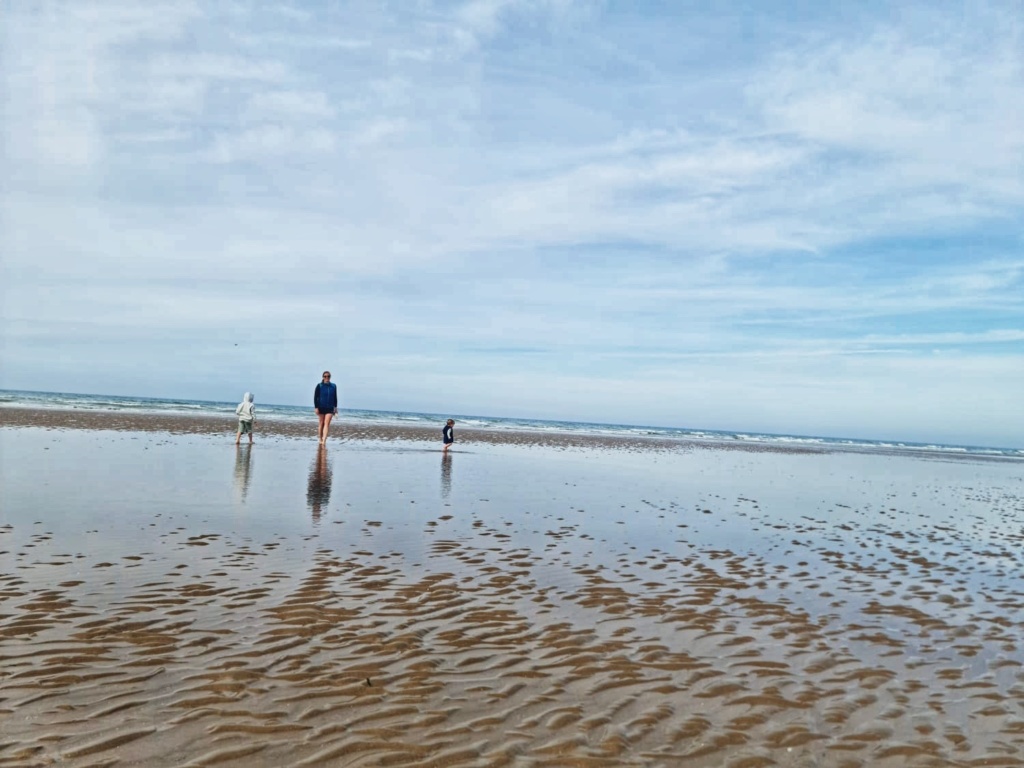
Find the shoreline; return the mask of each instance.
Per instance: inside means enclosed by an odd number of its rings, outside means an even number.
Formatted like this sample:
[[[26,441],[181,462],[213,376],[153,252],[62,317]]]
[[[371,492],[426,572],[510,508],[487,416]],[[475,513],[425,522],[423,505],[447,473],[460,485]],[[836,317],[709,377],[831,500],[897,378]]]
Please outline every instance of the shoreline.
[[[237,423],[232,414],[217,416],[205,414],[142,414],[133,412],[65,409],[35,409],[0,406],[0,428],[31,428],[235,436]],[[833,447],[774,445],[759,443],[732,443],[724,441],[701,441],[643,435],[622,435],[570,434],[508,429],[496,430],[461,428],[456,424],[456,443],[471,444],[528,446],[563,448],[587,448],[687,452],[695,450],[715,450],[818,455],[836,452]],[[365,441],[440,443],[441,426],[381,424],[377,425],[353,424],[336,417],[332,423],[330,442]],[[316,422],[312,413],[309,422],[257,417],[255,432],[257,441],[262,436],[315,440]]]
[[[584,449],[599,445],[610,448],[625,445],[634,450],[654,449],[673,451],[681,447],[724,450],[765,451],[819,455],[842,453],[905,456],[1024,460],[1024,446],[1010,447],[1016,440],[999,443],[892,437],[857,437],[801,431],[763,431],[733,428],[723,429],[602,422],[485,415],[342,408],[333,422],[352,430],[351,438],[372,441],[408,440],[431,443],[447,417],[458,419],[457,433],[470,444],[558,446]],[[111,395],[0,390],[0,427],[31,426],[193,434],[235,433],[234,402]],[[310,406],[262,404],[257,418],[265,435],[292,438],[305,438],[304,425],[315,418]],[[137,418],[141,420],[122,425],[110,423]],[[152,417],[163,417],[163,423],[155,422]]]

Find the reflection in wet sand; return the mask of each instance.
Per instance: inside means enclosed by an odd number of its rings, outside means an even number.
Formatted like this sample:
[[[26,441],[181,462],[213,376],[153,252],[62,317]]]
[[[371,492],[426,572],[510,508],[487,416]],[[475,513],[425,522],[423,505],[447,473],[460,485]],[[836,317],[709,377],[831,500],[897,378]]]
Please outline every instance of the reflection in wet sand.
[[[322,512],[329,504],[331,491],[332,475],[327,453],[327,448],[323,443],[318,446],[317,454],[311,466],[309,473],[307,491],[307,503],[311,511],[313,521],[318,523],[321,518]]]
[[[446,451],[442,453],[441,464],[441,492],[442,498],[447,500],[450,496],[451,490],[452,457],[450,452]]]
[[[0,521],[0,766],[345,766],[743,768],[927,768],[1024,767],[1024,557],[1024,492],[1019,465],[948,480],[952,464],[900,464],[830,484],[822,499],[793,511],[775,497],[777,477],[797,486],[831,470],[864,466],[797,455],[775,458],[739,456],[719,493],[707,492],[708,475],[724,459],[690,454],[671,468],[703,473],[695,491],[661,495],[598,451],[549,475],[536,471],[553,457],[530,448],[489,458],[482,449],[464,468],[485,491],[455,512],[436,498],[436,465],[428,454],[351,451],[334,446],[333,462],[374,467],[357,497],[345,471],[345,502],[354,501],[350,515],[311,527],[292,490],[268,528],[242,527],[189,505],[162,511],[122,536],[107,516],[88,520],[85,538],[66,532],[65,518],[26,506]],[[328,505],[332,468],[322,447],[311,465],[302,445],[280,485],[293,489],[309,471],[308,503],[320,511]],[[125,440],[122,454],[94,452],[104,467],[116,456],[153,455]],[[222,459],[213,481],[225,485],[231,459],[219,446],[209,454]],[[707,535],[731,520],[746,532],[709,542]],[[261,486],[280,469],[283,451],[261,464]],[[253,494],[241,523],[252,523],[265,494]],[[753,481],[756,461],[771,470],[769,483]],[[278,523],[299,517],[302,525],[283,532]]]
[[[244,504],[247,497],[251,479],[252,445],[237,445],[234,472],[235,487],[238,500]]]

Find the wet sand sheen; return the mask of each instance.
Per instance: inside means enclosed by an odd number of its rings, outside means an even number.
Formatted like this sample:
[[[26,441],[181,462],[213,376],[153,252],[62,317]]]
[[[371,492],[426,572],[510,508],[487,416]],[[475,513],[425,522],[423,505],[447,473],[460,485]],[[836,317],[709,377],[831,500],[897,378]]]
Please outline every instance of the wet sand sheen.
[[[56,429],[96,430],[213,435],[235,434],[236,423],[230,413],[224,416],[165,414],[140,414],[136,412],[102,412],[78,410],[36,410],[21,408],[0,407],[0,428],[37,427]],[[591,448],[598,446],[652,450],[686,451],[692,448],[694,443],[641,435],[631,436],[595,435],[526,431],[470,429],[459,424],[457,434],[459,444],[533,445],[559,448],[574,447]],[[346,422],[343,415],[333,421],[330,439],[335,442],[354,441],[414,441],[435,444],[440,442],[440,422],[436,427],[407,424],[356,425]],[[316,433],[316,420],[311,416],[309,423],[259,417],[256,428],[257,439],[263,436],[307,439]],[[722,442],[714,444],[719,448],[752,451],[770,450],[791,453],[819,453],[819,449],[790,446],[766,446],[753,443]]]
[[[585,488],[543,489],[580,511],[520,509],[500,504],[498,486],[470,507],[454,493],[426,515],[388,509],[336,519],[336,540],[322,532],[255,537],[213,519],[201,524],[169,516],[146,521],[148,535],[98,556],[35,509],[0,522],[0,765],[692,766],[1024,766],[1024,657],[1019,642],[1024,591],[1017,575],[1024,507],[1018,468],[999,487],[964,486],[962,497],[935,495],[963,508],[995,509],[995,516],[954,529],[944,521],[918,521],[878,483],[858,493],[876,506],[869,514],[776,514],[762,509],[752,480],[730,498],[701,500],[701,507],[631,498],[596,498]],[[729,514],[764,532],[765,551],[708,544],[692,529]],[[641,513],[675,534],[640,548],[628,535]],[[402,524],[423,542],[423,554],[410,555],[395,543]],[[601,474],[617,471],[605,448],[592,456]],[[797,483],[808,456],[785,457]],[[522,546],[521,534],[535,526],[542,545]],[[619,536],[594,532],[599,514]],[[772,555],[769,540],[785,550]]]

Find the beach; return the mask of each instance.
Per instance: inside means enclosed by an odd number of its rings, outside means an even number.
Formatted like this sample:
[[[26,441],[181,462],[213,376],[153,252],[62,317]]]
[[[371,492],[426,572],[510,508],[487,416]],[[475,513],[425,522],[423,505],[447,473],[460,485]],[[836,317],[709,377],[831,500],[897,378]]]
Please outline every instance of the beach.
[[[1024,533],[1024,462],[1013,460],[705,443],[659,438],[462,430],[448,456],[441,453],[440,428],[333,424],[327,448],[316,445],[316,425],[258,419],[255,445],[236,447],[231,418],[0,408],[0,766],[682,766],[746,768],[765,766],[1024,766],[1024,587],[1020,551]]]

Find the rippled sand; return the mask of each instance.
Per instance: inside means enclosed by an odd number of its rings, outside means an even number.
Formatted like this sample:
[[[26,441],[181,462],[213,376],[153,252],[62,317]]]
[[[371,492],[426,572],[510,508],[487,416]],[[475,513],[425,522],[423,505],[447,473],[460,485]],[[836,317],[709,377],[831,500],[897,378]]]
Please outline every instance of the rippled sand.
[[[1024,599],[1019,550],[1024,533],[1023,466],[1014,463],[928,462],[909,458],[757,454],[695,450],[637,456],[606,444],[565,454],[535,446],[488,447],[444,459],[406,442],[387,451],[363,441],[326,452],[296,444],[238,449],[212,437],[118,436],[11,428],[1,431],[5,473],[0,538],[0,765],[463,766],[1024,766],[1024,654],[1020,645]],[[102,469],[113,464],[146,478],[137,488]],[[144,505],[148,495],[168,499],[158,510]]]

